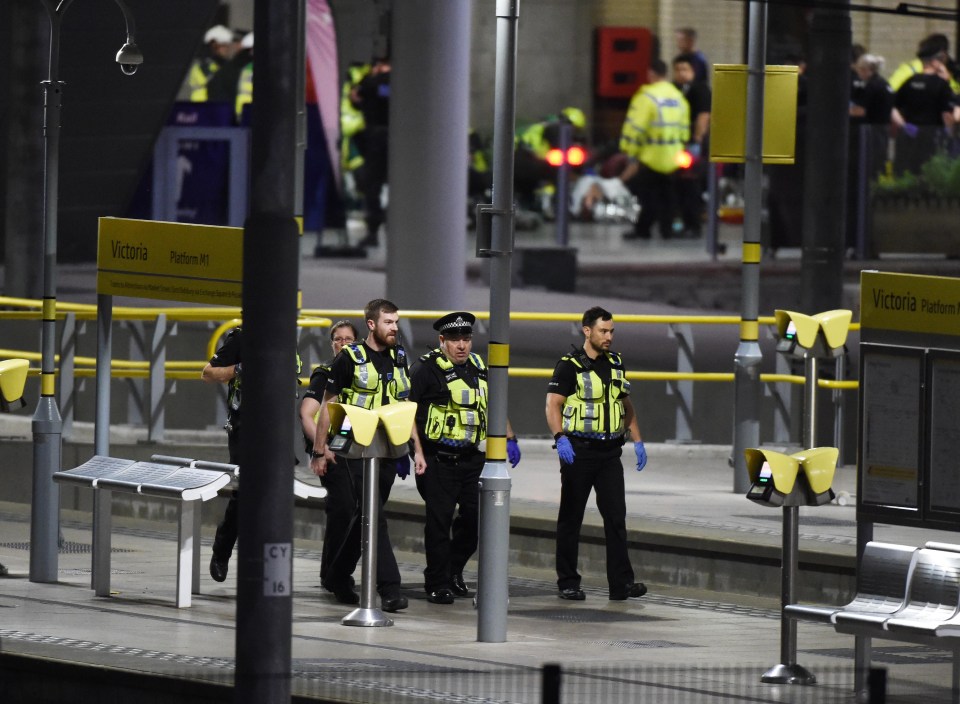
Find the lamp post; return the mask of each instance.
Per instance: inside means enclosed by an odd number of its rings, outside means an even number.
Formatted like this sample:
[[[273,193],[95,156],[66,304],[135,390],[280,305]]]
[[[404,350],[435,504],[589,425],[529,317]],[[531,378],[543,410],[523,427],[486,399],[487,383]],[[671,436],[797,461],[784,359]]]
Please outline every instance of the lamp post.
[[[30,582],[53,582],[57,581],[59,491],[51,476],[60,469],[62,422],[55,398],[56,270],[59,158],[62,82],[59,77],[60,30],[64,15],[74,0],[40,0],[50,19],[50,47],[48,77],[42,84],[44,91],[44,113],[43,122],[45,153],[44,207],[43,288],[41,337],[41,395],[32,421],[33,443],[33,486],[31,520]],[[133,75],[144,59],[135,42],[135,22],[124,0],[113,0],[122,11],[126,25],[126,41],[115,57],[125,75]]]

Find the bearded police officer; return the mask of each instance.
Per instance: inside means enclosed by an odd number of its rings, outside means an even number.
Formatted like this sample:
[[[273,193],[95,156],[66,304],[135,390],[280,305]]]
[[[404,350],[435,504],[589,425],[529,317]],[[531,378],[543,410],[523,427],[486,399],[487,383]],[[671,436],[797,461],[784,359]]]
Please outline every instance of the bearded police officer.
[[[427,471],[416,477],[417,488],[425,503],[426,517],[424,532],[426,554],[425,589],[432,604],[453,604],[455,596],[467,597],[469,593],[462,574],[465,565],[478,547],[479,480],[485,458],[478,445],[486,438],[487,420],[487,368],[481,357],[472,352],[472,335],[475,316],[467,312],[453,312],[438,319],[432,326],[439,332],[439,346],[421,357],[413,368],[411,399],[418,403],[416,424],[427,464]],[[507,451],[509,460],[514,467],[520,462],[520,449],[508,423]]]
[[[634,443],[637,472],[645,467],[647,459],[633,407],[629,397],[630,385],[621,356],[610,350],[614,329],[612,313],[594,306],[582,316],[583,346],[564,356],[557,364],[546,395],[546,419],[560,460],[561,476],[561,496],[557,525],[556,566],[560,599],[585,600],[577,567],[579,539],[586,504],[592,488],[596,493],[596,503],[603,520],[606,545],[607,577],[610,601],[645,595],[647,587],[637,582],[628,556],[626,522],[625,489],[621,456],[628,431]]]
[[[340,402],[368,409],[406,401],[411,393],[405,352],[398,339],[398,307],[386,299],[375,299],[366,304],[365,315],[368,334],[363,343],[344,346],[331,366],[327,386],[320,409],[310,466],[321,479],[327,474],[329,466],[343,463],[350,471],[357,487],[362,486],[363,461],[335,457],[327,445],[330,420],[326,404],[338,397]],[[352,527],[339,551],[327,566],[326,584],[339,600],[349,604],[358,601],[350,586],[351,576],[361,555],[361,524],[358,505]],[[400,574],[390,541],[385,518],[381,509],[378,521],[377,584],[383,611],[392,612],[408,607],[407,599],[400,592]],[[397,474],[397,463],[382,461],[380,465],[379,483],[381,506],[386,502]],[[414,447],[414,468],[417,475],[422,474],[426,468],[415,426],[410,437]]]

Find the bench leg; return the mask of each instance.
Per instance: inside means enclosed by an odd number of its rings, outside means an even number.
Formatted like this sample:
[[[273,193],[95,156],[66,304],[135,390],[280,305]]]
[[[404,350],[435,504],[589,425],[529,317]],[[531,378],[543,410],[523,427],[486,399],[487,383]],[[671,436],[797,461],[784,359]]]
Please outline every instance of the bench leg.
[[[952,677],[952,701],[956,704],[960,704],[960,648],[952,651],[953,658]]]
[[[854,686],[856,694],[866,693],[868,689],[868,677],[870,670],[872,655],[872,638],[860,636],[855,636],[855,679]]]
[[[193,546],[192,551],[192,594],[200,594],[201,536],[202,510],[202,506],[199,502],[193,512],[192,539]]]
[[[106,597],[110,595],[111,579],[111,543],[112,521],[112,491],[105,489],[94,489],[93,532],[91,554],[91,586],[94,590],[96,596]]]
[[[191,591],[194,556],[193,552],[194,536],[193,532],[195,508],[193,501],[179,501],[179,508],[177,577],[176,602],[178,608],[185,608],[191,606]]]

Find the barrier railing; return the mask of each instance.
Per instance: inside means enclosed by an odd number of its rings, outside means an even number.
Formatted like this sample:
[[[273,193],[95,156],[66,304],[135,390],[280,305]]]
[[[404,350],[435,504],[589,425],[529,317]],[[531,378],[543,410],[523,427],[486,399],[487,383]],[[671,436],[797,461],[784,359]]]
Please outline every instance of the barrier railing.
[[[240,323],[241,309],[233,307],[147,308],[115,306],[114,319],[124,325],[130,334],[130,359],[112,359],[111,377],[126,380],[129,395],[128,422],[137,425],[146,424],[150,440],[161,440],[165,430],[164,411],[168,398],[175,393],[178,380],[199,380],[199,372],[213,354],[223,333]],[[622,315],[617,316],[618,324],[663,324],[677,344],[677,371],[632,371],[627,378],[642,382],[667,382],[667,394],[676,398],[675,442],[693,442],[694,383],[731,383],[734,379],[733,372],[694,372],[694,325],[740,325],[740,316],[656,315]],[[86,322],[96,319],[96,305],[57,302],[57,318],[61,320],[60,353],[55,359],[59,378],[59,403],[64,423],[64,437],[71,437],[77,394],[82,390],[85,379],[96,375],[96,358],[77,355],[78,341],[86,332]],[[790,374],[789,362],[777,354],[775,373],[760,374],[774,408],[773,443],[791,442],[791,411],[794,386],[806,383],[803,375]],[[298,345],[307,370],[326,356],[326,337],[315,334],[316,328],[330,327],[332,318],[362,319],[363,311],[355,309],[302,309],[298,321]],[[211,328],[206,347],[206,356],[200,360],[167,360],[167,348],[180,323],[201,323]],[[837,359],[835,380],[818,379],[818,387],[831,390],[835,410],[834,443],[841,447],[843,434],[842,391],[858,389],[858,381],[844,379],[844,359]],[[41,320],[41,300],[0,297],[0,309],[0,320]],[[581,313],[512,312],[512,322],[568,322],[579,328]],[[550,378],[552,368],[510,367],[511,378]],[[405,336],[411,340],[409,320],[434,320],[447,311],[404,311]],[[39,352],[0,348],[0,358],[18,357],[39,363]],[[758,320],[774,336],[775,318],[769,315]],[[221,425],[225,419],[225,404],[218,404],[214,424]],[[480,325],[490,317],[488,311],[476,312]],[[859,324],[853,323],[849,329],[859,331]],[[39,375],[39,369],[30,369],[30,375]],[[218,387],[218,392],[225,397],[226,390]]]

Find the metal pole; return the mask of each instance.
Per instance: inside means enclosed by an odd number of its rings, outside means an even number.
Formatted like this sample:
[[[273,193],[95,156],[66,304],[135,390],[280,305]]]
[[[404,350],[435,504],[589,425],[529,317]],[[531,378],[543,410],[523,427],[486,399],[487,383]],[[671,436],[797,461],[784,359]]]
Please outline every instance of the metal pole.
[[[743,494],[748,490],[750,484],[743,450],[760,444],[760,408],[762,392],[760,373],[762,354],[758,341],[759,287],[759,267],[761,256],[763,114],[766,41],[767,7],[765,2],[751,2],[749,6],[749,38],[745,145],[744,212],[744,237],[742,251],[742,287],[740,341],[735,356],[735,393],[733,458],[734,464],[733,492]]]
[[[297,35],[300,0],[277,0],[254,3],[255,59],[255,93],[252,122],[250,212],[245,224],[243,250],[243,401],[245,430],[240,439],[239,553],[237,571],[235,702],[255,704],[290,701],[293,569],[293,503],[291,493],[293,466],[290,444],[290,420],[295,414],[296,384],[296,333],[299,238],[296,220],[297,83],[302,82],[302,64],[298,64]]]
[[[559,127],[559,147],[563,155],[563,160],[558,169],[556,191],[555,196],[556,240],[558,245],[565,247],[569,245],[569,219],[568,215],[569,187],[569,180],[570,166],[567,161],[567,153],[571,146],[572,136],[572,125],[562,120]]]
[[[718,240],[719,228],[718,203],[718,170],[722,168],[720,164],[707,163],[708,207],[707,225],[707,251],[710,255],[712,260],[716,260],[721,250]]]
[[[379,459],[376,457],[364,458],[363,477],[362,521],[362,555],[361,598],[359,607],[343,618],[342,625],[374,627],[392,626],[393,622],[376,605],[377,552],[378,538],[378,520],[380,508],[379,493]]]
[[[762,676],[761,681],[774,684],[796,684],[807,685],[816,683],[816,677],[796,662],[797,625],[795,620],[788,618],[784,610],[786,605],[795,603],[795,592],[796,574],[798,567],[798,528],[799,506],[783,506],[783,519],[781,585],[781,648],[780,663],[772,668]],[[817,382],[817,360],[814,355],[807,353],[804,358],[805,370],[805,420],[803,432],[803,447],[808,448],[815,446],[815,436],[816,420],[815,401]]]
[[[112,309],[113,299],[111,295],[97,294],[97,350],[94,453],[101,456],[110,456],[110,416],[112,349]],[[112,490],[99,489],[94,492],[93,521],[93,538],[91,552],[91,587],[98,596],[110,596],[110,545],[112,514]]]
[[[477,596],[478,616],[478,642],[504,642],[506,638],[508,596],[507,577],[508,573],[510,500],[511,481],[506,462],[506,438],[509,350],[510,279],[514,232],[513,187],[513,153],[515,126],[517,29],[519,14],[519,0],[496,0],[497,22],[494,131],[493,140],[493,195],[490,276],[490,341],[488,351],[489,414],[486,462],[480,476],[479,567]]]
[[[29,581],[51,583],[57,581],[58,561],[59,486],[51,478],[60,469],[62,446],[62,421],[55,396],[56,274],[59,155],[62,88],[63,84],[59,79],[59,51],[61,18],[51,1],[42,0],[50,19],[50,48],[47,80],[43,82],[44,98],[43,130],[45,151],[43,293],[41,333],[41,395],[32,421],[33,443],[33,470]]]

